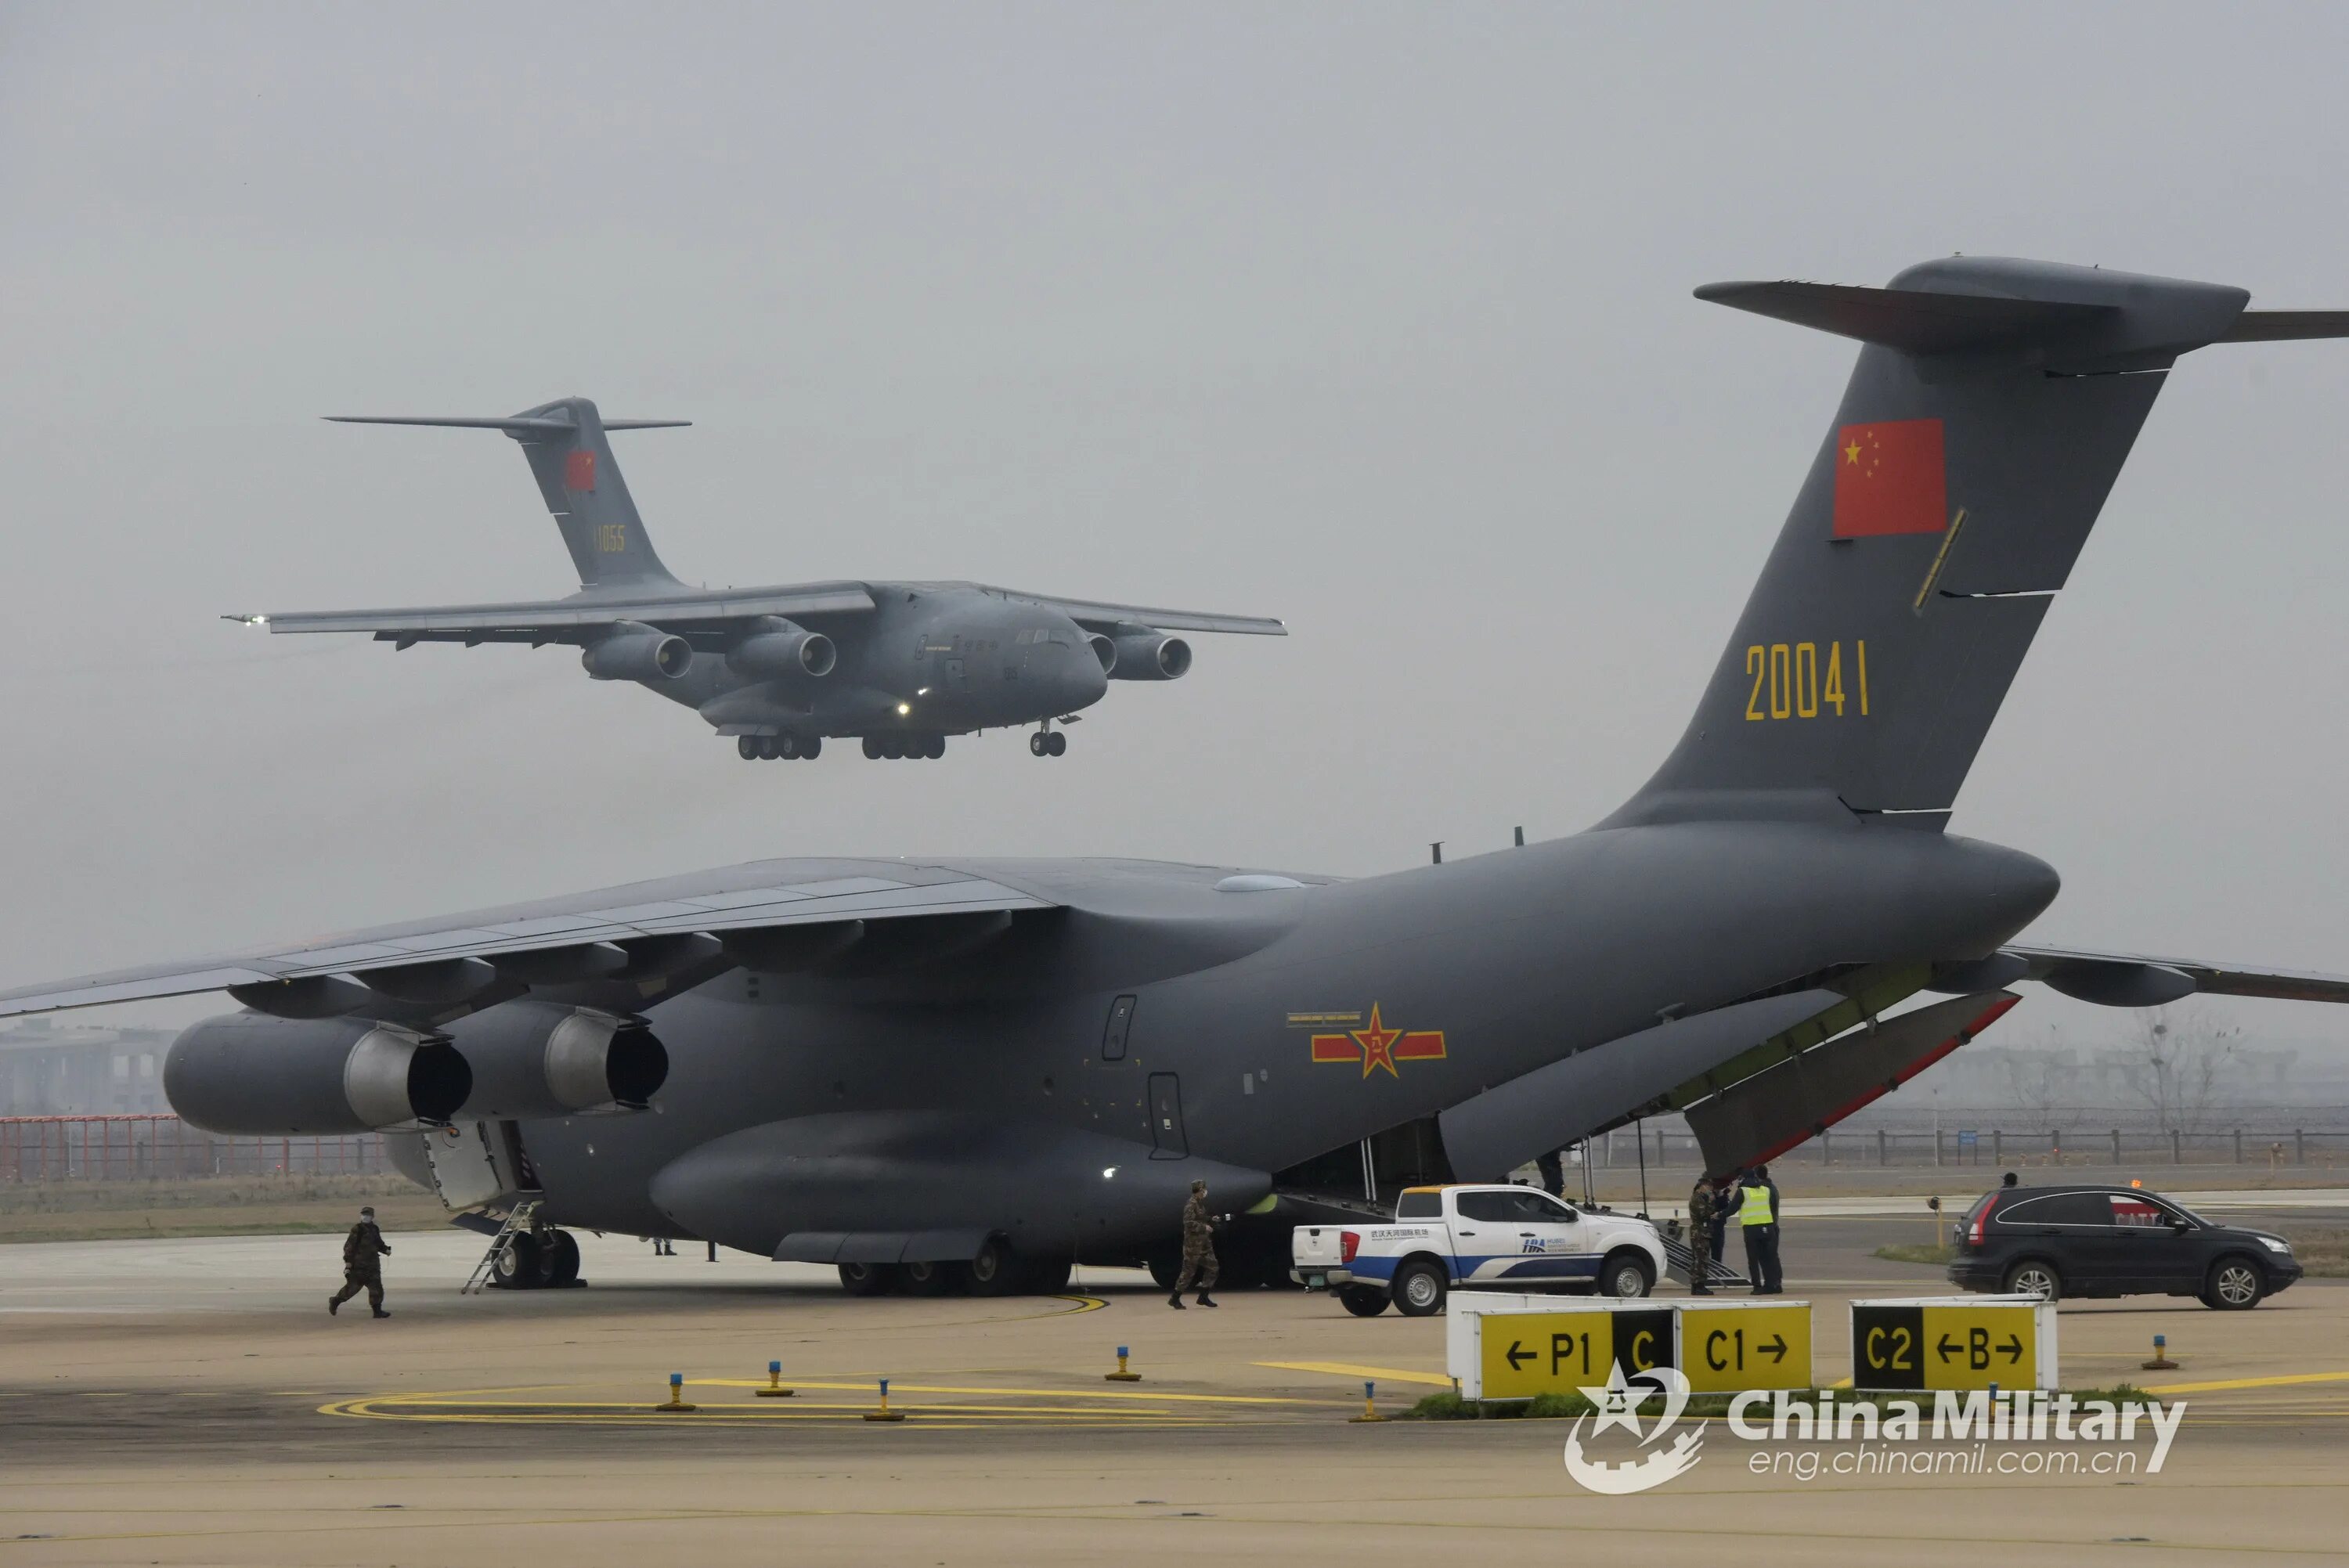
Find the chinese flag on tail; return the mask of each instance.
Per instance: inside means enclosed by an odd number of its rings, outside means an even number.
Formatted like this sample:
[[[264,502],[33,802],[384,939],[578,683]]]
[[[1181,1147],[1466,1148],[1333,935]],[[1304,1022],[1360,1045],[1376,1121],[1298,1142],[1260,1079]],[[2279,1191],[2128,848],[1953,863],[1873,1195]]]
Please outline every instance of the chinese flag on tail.
[[[1915,533],[1939,533],[1948,526],[1942,420],[1919,419],[1843,426],[1837,434],[1832,536],[1839,539]]]
[[[595,489],[595,454],[591,450],[573,450],[564,456],[564,489],[572,492],[593,492]]]

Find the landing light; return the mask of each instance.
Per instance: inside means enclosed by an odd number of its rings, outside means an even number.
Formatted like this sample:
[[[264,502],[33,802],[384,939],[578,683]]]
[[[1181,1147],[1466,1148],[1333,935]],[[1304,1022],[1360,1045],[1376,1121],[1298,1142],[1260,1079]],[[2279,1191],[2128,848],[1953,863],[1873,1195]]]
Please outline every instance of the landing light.
[[[903,717],[910,714],[910,703],[901,702],[897,705],[896,711],[899,716]]]
[[[1102,1171],[1102,1175],[1104,1180],[1112,1179],[1116,1173],[1118,1168],[1113,1166],[1105,1169]]]

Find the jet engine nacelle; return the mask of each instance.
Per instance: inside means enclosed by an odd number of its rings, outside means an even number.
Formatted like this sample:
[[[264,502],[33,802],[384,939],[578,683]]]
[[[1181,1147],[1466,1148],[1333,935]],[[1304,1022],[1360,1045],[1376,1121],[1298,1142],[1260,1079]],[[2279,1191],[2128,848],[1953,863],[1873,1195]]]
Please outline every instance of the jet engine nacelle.
[[[1180,678],[1190,669],[1193,656],[1189,644],[1182,638],[1146,629],[1123,631],[1109,640],[1113,654],[1105,665],[1105,673],[1110,679],[1136,681],[1162,681]]]
[[[246,1011],[205,1020],[181,1033],[166,1056],[163,1082],[167,1099],[182,1119],[200,1130],[224,1135],[343,1135],[416,1123],[446,1121],[464,1104],[474,1084],[465,1057],[442,1038],[358,1018],[287,1020]]]
[[[810,632],[781,617],[764,617],[759,628],[734,644],[727,655],[727,665],[738,675],[759,679],[821,678],[830,674],[837,662],[837,650],[829,636]]]
[[[588,646],[582,655],[582,665],[593,678],[607,680],[674,680],[687,674],[693,662],[693,650],[684,638],[640,623],[621,622],[608,634]]]
[[[525,1119],[643,1109],[666,1080],[670,1063],[665,1047],[644,1020],[594,1009],[519,1000],[491,1008],[447,1026],[449,1040],[471,1068],[471,1088],[460,1110],[465,1119]]]

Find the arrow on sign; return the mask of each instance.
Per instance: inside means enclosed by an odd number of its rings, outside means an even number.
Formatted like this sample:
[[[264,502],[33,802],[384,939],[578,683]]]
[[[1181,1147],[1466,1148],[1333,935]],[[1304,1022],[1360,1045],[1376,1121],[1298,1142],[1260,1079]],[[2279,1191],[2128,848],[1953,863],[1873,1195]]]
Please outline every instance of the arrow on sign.
[[[1948,1361],[1963,1347],[1955,1343],[1945,1334],[1936,1345],[1937,1353],[1941,1360]]]
[[[1505,1357],[1513,1372],[1520,1370],[1522,1362],[1537,1358],[1537,1353],[1524,1349],[1518,1341],[1513,1340]]]
[[[2010,1339],[2004,1346],[1998,1346],[2007,1357],[2011,1363],[2018,1362],[2023,1350],[2023,1346],[2018,1335],[2011,1335]]]
[[[1756,1352],[1765,1352],[1771,1355],[1774,1360],[1774,1364],[1782,1362],[1787,1351],[1786,1343],[1782,1333],[1774,1336],[1773,1341],[1756,1344]]]

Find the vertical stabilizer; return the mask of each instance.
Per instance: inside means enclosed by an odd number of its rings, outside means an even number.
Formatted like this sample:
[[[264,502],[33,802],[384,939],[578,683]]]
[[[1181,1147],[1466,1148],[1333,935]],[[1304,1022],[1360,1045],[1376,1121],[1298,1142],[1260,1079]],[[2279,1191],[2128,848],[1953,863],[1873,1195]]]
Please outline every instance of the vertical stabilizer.
[[[1956,257],[1909,269],[1884,290],[1791,283],[1718,284],[1698,296],[1862,340],[1866,346],[1780,536],[1685,735],[1653,779],[1611,822],[1742,814],[1775,796],[1835,797],[1856,811],[1947,811],[2055,593],[2064,581],[2176,357],[2240,331],[2248,294],[2232,287],[2024,261]]]
[[[615,586],[640,589],[677,583],[656,554],[606,438],[609,430],[676,427],[687,421],[650,420],[602,420],[593,401],[574,397],[551,402],[504,418],[418,417],[329,417],[339,422],[412,425],[499,429],[521,443],[541,492],[572,556],[584,589]]]

